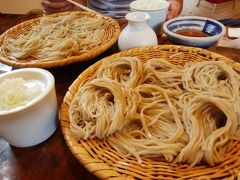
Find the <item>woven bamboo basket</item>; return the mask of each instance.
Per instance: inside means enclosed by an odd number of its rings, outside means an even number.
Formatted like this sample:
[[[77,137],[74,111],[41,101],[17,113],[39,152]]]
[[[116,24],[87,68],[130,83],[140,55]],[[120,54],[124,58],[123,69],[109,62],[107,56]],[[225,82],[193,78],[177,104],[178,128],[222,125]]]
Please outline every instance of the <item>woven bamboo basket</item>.
[[[78,62],[89,60],[99,55],[105,51],[113,45],[117,40],[120,33],[120,27],[117,21],[113,19],[110,17],[99,15],[93,12],[79,11],[74,12],[81,16],[89,17],[93,17],[100,16],[106,23],[107,24],[104,28],[104,36],[102,40],[101,44],[90,49],[86,52],[82,54],[74,56],[71,56],[67,58],[63,59],[58,59],[47,61],[40,60],[18,59],[13,58],[9,55],[0,55],[0,61],[3,63],[16,68],[32,67],[47,68],[62,66]],[[27,34],[31,28],[32,28],[35,24],[36,26],[42,17],[38,18],[37,18],[23,22],[9,29],[0,36],[0,50],[4,39],[8,37],[15,38],[21,34]],[[48,16],[56,17],[60,16],[67,15],[72,12],[61,12],[63,13],[58,13],[50,15]]]
[[[136,56],[145,61],[154,57],[161,57],[174,63],[183,65],[187,62],[192,61],[224,61],[230,65],[240,74],[240,65],[237,63],[221,55],[205,50],[198,48],[180,46],[170,45],[163,45],[161,46],[150,46],[132,49],[115,54],[105,58],[92,65],[82,73],[79,76],[70,87],[64,98],[60,111],[60,121],[62,132],[66,141],[66,142],[72,153],[91,173],[102,179],[177,179],[175,178],[184,179],[233,179],[240,178],[240,142],[236,140],[232,141],[228,144],[228,150],[225,157],[225,160],[221,163],[213,167],[206,164],[199,165],[192,167],[185,163],[173,164],[166,162],[159,158],[152,158],[142,157],[143,163],[140,165],[134,157],[128,157],[130,158],[123,157],[117,152],[105,141],[95,139],[83,140],[77,141],[70,132],[70,125],[68,113],[68,108],[74,96],[78,89],[79,85],[93,74],[94,74],[103,61],[117,57],[130,56]]]

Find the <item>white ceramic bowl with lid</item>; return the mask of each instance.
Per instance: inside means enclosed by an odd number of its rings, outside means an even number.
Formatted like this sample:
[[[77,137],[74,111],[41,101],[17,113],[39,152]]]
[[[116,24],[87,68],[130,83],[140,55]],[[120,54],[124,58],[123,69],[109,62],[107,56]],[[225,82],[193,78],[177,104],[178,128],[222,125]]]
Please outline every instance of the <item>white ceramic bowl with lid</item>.
[[[0,84],[7,80],[11,81],[12,80],[17,78],[21,78],[28,86],[32,86],[38,84],[36,87],[40,88],[40,92],[28,102],[22,104],[13,108],[5,109],[0,105],[0,136],[8,141],[12,145],[18,147],[25,147],[32,146],[38,144],[42,142],[52,135],[55,131],[57,127],[57,122],[56,118],[57,114],[57,101],[55,87],[55,82],[54,78],[52,74],[46,70],[38,68],[25,68],[21,69],[15,70],[0,75]],[[19,90],[14,86],[5,89],[7,91],[11,90],[16,91],[16,95],[12,96],[21,96],[18,92]],[[1,97],[1,102],[6,97]],[[31,89],[29,92],[33,91],[35,89]]]

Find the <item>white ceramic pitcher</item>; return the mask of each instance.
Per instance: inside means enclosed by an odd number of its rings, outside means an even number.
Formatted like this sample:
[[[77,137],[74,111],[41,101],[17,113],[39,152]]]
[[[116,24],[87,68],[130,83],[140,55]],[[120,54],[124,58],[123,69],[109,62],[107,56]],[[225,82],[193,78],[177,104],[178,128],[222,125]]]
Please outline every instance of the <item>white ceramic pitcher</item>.
[[[124,28],[120,34],[118,41],[118,44],[120,51],[136,47],[138,47],[150,45],[157,45],[158,43],[157,37],[155,32],[153,30],[148,24],[147,21],[151,18],[149,14],[145,12],[129,12],[131,13],[127,13],[125,17],[128,21],[128,25]]]

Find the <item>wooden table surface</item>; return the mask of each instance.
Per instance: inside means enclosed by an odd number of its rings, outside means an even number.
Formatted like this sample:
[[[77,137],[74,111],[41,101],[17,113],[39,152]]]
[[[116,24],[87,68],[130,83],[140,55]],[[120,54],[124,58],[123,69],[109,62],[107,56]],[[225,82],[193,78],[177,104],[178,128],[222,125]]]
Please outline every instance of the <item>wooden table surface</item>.
[[[46,141],[33,147],[23,148],[18,148],[10,146],[7,142],[0,138],[0,179],[6,180],[19,179],[29,179],[33,180],[40,179],[59,179],[57,180],[64,179],[70,180],[81,179],[98,179],[86,170],[71,153],[66,144],[63,135],[62,136],[60,125],[55,133]],[[58,102],[59,107],[68,88],[81,72],[94,63],[104,57],[112,54],[118,52],[116,44],[114,46],[98,57],[92,60],[84,62],[72,64],[67,66],[48,69],[55,77]],[[37,16],[36,14],[20,15],[6,15],[0,14],[0,35],[9,28],[19,23]],[[219,53],[236,61],[240,62],[240,50],[218,47],[215,45],[208,50]],[[170,43],[165,36],[159,38],[159,44],[168,44]]]

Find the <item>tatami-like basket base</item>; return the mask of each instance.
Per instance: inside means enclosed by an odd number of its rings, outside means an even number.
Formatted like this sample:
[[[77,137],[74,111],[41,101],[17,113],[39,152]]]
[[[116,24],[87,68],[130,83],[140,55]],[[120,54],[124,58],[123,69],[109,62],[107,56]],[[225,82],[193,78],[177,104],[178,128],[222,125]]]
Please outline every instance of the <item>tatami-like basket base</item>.
[[[80,11],[75,11],[77,12],[73,12],[83,17],[94,17],[99,16],[105,21],[107,25],[105,26],[104,27],[104,36],[102,40],[101,44],[90,49],[86,52],[82,54],[68,57],[69,58],[62,59],[58,59],[46,61],[42,60],[16,59],[9,57],[11,56],[5,55],[0,55],[0,61],[3,63],[16,68],[32,67],[47,68],[62,66],[78,62],[89,60],[99,55],[105,51],[113,45],[117,40],[119,36],[120,32],[120,27],[117,21],[107,16],[102,16],[92,12]],[[5,37],[11,37],[13,38],[18,36],[21,34],[27,34],[31,28],[39,22],[42,17],[38,18],[37,18],[23,22],[11,28],[4,33],[0,36],[0,49]],[[71,12],[61,12],[63,13],[58,13],[50,15],[48,16],[56,17],[70,14]]]
[[[124,56],[136,56],[145,61],[151,58],[156,57],[164,58],[176,64],[183,64],[190,61],[224,61],[230,65],[240,74],[240,65],[237,63],[221,55],[205,50],[197,48],[179,46],[169,45],[164,45],[162,46],[152,46],[133,49],[121,52],[105,58],[86,69],[73,83],[69,88],[69,90],[66,94],[60,110],[60,121],[63,134],[68,146],[75,157],[92,173],[102,179],[176,179],[174,178],[187,179],[233,179],[240,178],[240,143],[238,140],[229,142],[228,146],[228,150],[224,161],[216,166],[212,167],[205,164],[191,167],[187,164],[172,164],[164,161],[160,158],[150,158],[142,157],[143,163],[140,165],[134,157],[124,158],[110,146],[107,142],[96,139],[77,141],[70,132],[70,126],[68,112],[68,108],[81,82],[82,82],[88,78],[96,71],[103,61],[114,58]]]

